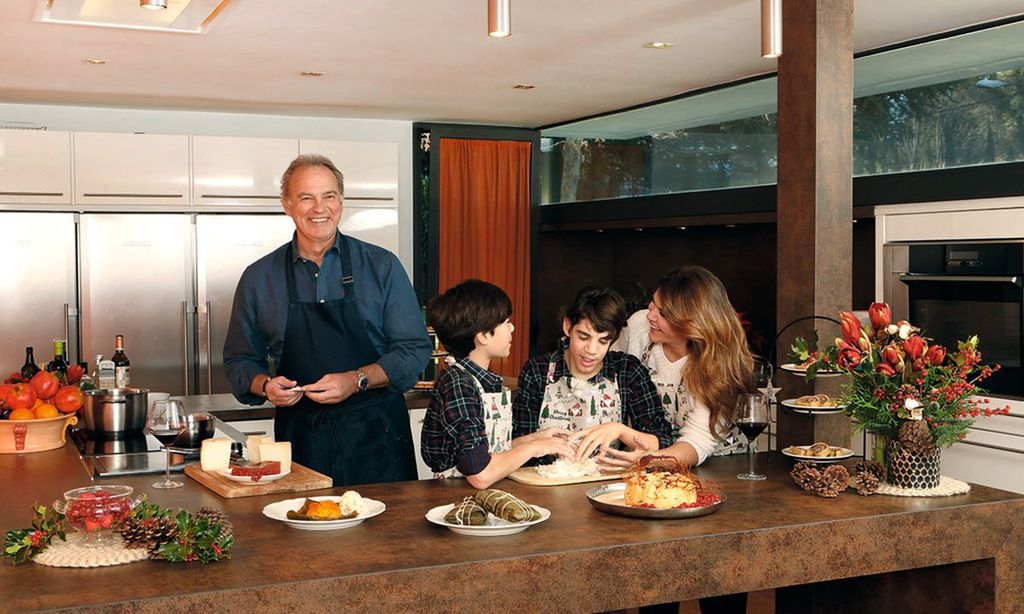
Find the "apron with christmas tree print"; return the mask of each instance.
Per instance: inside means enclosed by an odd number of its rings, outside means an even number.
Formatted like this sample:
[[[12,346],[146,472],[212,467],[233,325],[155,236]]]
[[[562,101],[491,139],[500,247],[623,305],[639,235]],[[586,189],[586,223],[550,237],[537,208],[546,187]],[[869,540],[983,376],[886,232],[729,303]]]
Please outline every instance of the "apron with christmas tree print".
[[[449,356],[446,361],[449,366],[461,369],[471,377],[476,385],[481,398],[481,407],[483,415],[489,450],[492,454],[506,451],[511,449],[513,423],[512,418],[512,406],[510,389],[503,385],[500,392],[491,393],[485,392],[480,382],[453,359]],[[434,474],[434,478],[459,478],[464,477],[455,466],[443,472]]]
[[[670,382],[660,381],[656,378],[657,372],[656,365],[651,355],[654,344],[652,341],[645,349],[640,358],[642,364],[647,366],[652,381],[657,391],[667,418],[673,428],[674,435],[677,441],[688,417],[693,410],[692,398],[688,391],[684,382]],[[727,455],[747,452],[746,442],[734,428],[732,432],[728,433],[723,441],[719,441],[712,453],[714,455]]]
[[[574,378],[569,374],[555,382],[554,376],[556,364],[553,359],[549,364],[546,385],[539,418],[539,428],[557,427],[576,432],[595,425],[622,421],[621,403],[619,389],[616,381],[601,377],[594,382]]]

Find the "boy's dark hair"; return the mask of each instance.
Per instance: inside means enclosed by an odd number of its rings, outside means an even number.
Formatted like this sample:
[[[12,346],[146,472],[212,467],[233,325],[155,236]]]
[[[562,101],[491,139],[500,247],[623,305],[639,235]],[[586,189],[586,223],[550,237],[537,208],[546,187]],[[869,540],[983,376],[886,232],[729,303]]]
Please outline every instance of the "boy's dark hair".
[[[495,328],[509,318],[512,312],[512,301],[503,290],[493,284],[477,279],[468,279],[430,300],[427,306],[426,313],[428,323],[434,330],[438,339],[451,354],[457,357],[466,357],[475,347],[474,339],[476,334],[492,332]]]
[[[623,298],[615,290],[586,286],[578,293],[573,302],[566,310],[565,317],[569,319],[570,326],[574,326],[586,318],[594,329],[599,333],[610,333],[612,341],[616,340],[626,323],[628,316]]]

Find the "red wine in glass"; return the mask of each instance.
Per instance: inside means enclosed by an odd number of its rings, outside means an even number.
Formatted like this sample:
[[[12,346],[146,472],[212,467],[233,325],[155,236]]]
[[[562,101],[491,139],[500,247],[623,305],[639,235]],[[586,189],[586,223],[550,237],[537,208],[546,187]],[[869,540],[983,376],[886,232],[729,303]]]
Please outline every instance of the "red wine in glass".
[[[736,477],[742,480],[763,480],[767,477],[763,474],[754,473],[754,440],[768,425],[770,416],[765,396],[759,393],[745,393],[737,397],[733,419],[734,424],[748,438],[749,471]]]
[[[768,424],[767,422],[738,421],[736,424],[737,428],[747,437],[748,441],[752,442],[758,436],[767,428]]]

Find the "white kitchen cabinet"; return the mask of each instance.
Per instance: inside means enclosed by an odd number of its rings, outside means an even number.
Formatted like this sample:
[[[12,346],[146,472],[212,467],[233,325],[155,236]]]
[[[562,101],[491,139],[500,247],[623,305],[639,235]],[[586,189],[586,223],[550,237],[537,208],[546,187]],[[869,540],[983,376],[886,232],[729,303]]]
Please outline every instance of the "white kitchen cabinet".
[[[344,195],[346,204],[368,207],[393,207],[397,205],[398,185],[398,145],[394,143],[312,140],[301,139],[299,143],[300,153],[305,154],[317,153],[329,157],[343,174],[345,180]]]
[[[196,205],[234,204],[263,205],[280,208],[280,178],[285,169],[298,154],[298,139],[226,137],[192,136],[192,161],[193,175],[192,202]]]
[[[397,255],[399,251],[399,241],[398,212],[396,207],[367,207],[360,201],[358,206],[346,203],[343,209],[340,227],[341,232],[348,235],[384,248]]]
[[[11,204],[71,204],[71,132],[55,131],[0,130],[0,203]]]
[[[157,205],[188,205],[190,201],[190,179],[189,136],[183,135],[93,133],[76,132],[74,136],[74,152],[75,202],[79,204],[129,204],[134,206]]]
[[[424,462],[421,455],[421,435],[426,412],[426,408],[409,409],[410,423],[414,448],[418,480],[433,479],[433,472]]]

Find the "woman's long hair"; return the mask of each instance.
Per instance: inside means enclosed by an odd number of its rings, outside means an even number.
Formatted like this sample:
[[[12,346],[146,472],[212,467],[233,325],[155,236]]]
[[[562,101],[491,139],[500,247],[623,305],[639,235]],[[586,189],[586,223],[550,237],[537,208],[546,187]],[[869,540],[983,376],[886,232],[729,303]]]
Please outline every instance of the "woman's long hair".
[[[714,274],[699,266],[681,266],[664,275],[657,286],[663,317],[688,340],[689,360],[683,374],[683,382],[690,393],[710,407],[710,431],[720,439],[720,422],[732,422],[737,394],[753,391],[753,357],[748,347],[744,331],[722,283]]]

